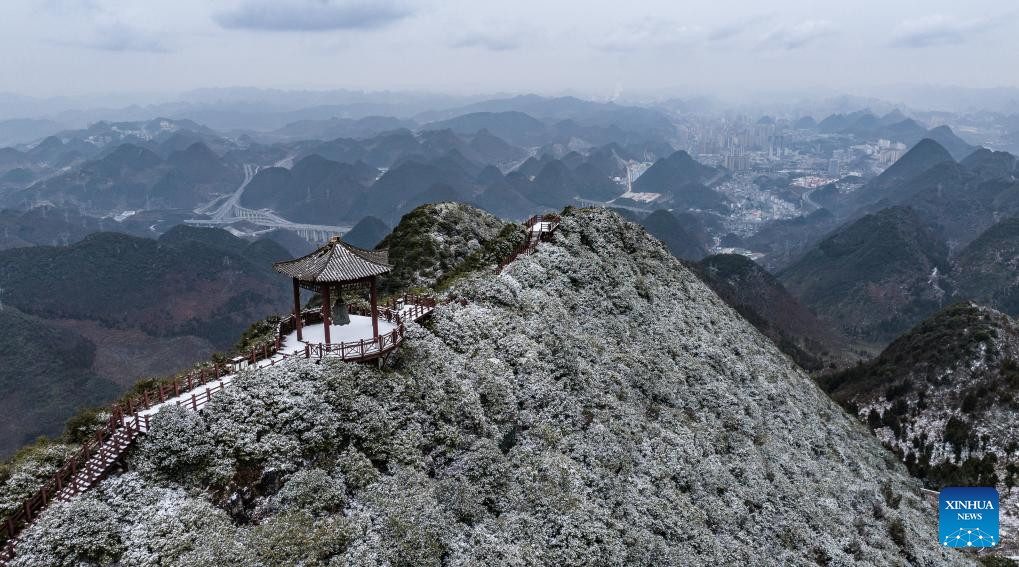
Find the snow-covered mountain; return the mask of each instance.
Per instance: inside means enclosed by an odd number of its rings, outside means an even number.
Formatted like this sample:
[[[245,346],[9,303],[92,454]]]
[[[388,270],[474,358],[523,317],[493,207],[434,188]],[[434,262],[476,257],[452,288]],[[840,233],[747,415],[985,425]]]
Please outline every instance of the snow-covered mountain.
[[[969,564],[967,556],[938,546],[935,514],[901,463],[782,354],[644,230],[603,209],[567,212],[553,238],[495,275],[486,267],[460,277],[449,291],[461,300],[440,306],[426,326],[413,325],[389,370],[349,364],[294,362],[242,375],[200,413],[164,410],[129,456],[129,472],[112,476],[81,497],[52,506],[24,535],[14,564],[241,565],[590,565]]]
[[[1019,412],[1019,322],[996,310],[966,301],[936,313],[893,342],[877,359],[858,367],[823,379],[832,396],[867,422],[876,435],[904,461],[912,473],[922,479],[930,490],[938,490],[950,486],[992,486],[998,488],[1002,501],[1002,520],[1008,534],[1019,532],[1019,494],[1012,489],[1019,481],[1019,430],[1015,427]],[[1011,545],[1011,554],[1016,550],[1015,539],[1002,536],[1002,543]]]

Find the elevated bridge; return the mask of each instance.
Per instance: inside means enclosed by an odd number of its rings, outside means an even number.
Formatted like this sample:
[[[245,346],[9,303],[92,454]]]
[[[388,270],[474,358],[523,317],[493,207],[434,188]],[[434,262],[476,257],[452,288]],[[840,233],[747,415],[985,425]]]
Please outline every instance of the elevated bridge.
[[[188,225],[207,227],[224,227],[239,222],[244,221],[269,230],[280,229],[292,231],[310,242],[317,243],[327,243],[331,236],[341,236],[352,228],[347,225],[323,225],[295,223],[283,218],[271,211],[250,209],[240,205],[240,201],[245,189],[257,173],[260,167],[246,163],[244,167],[244,180],[235,192],[231,194],[216,208],[214,202],[194,212],[209,215],[208,219],[192,219],[183,221]]]

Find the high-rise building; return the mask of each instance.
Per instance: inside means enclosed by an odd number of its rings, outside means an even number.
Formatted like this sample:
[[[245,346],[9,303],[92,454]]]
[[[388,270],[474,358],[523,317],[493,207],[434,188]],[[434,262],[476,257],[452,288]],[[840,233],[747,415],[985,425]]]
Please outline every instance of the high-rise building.
[[[749,156],[746,155],[744,150],[741,146],[737,146],[729,151],[723,158],[723,166],[731,172],[741,172],[749,170]]]
[[[828,165],[828,172],[829,176],[834,177],[839,177],[841,169],[841,164],[840,160],[836,159],[830,159]]]

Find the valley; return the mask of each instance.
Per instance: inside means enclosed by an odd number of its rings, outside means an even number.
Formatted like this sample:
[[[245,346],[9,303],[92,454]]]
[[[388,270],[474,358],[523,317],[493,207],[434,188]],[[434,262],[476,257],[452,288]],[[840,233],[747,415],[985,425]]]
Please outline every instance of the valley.
[[[686,419],[716,421],[734,434],[701,442],[723,460],[736,453],[757,455],[753,472],[726,463],[726,488],[751,474],[755,486],[775,486],[770,439],[803,433],[769,429],[767,404],[807,403],[796,419],[834,424],[845,450],[883,470],[880,487],[859,478],[829,495],[851,510],[882,509],[883,532],[926,532],[923,491],[951,485],[998,485],[1009,508],[1019,441],[1011,430],[1012,316],[1019,316],[1019,233],[1015,226],[1016,159],[1005,151],[980,148],[916,112],[728,117],[680,112],[667,105],[635,106],[526,95],[404,117],[305,119],[268,132],[222,130],[179,119],[103,122],[0,151],[0,299],[9,319],[8,349],[43,349],[33,338],[62,343],[40,362],[6,378],[5,411],[21,417],[4,431],[10,470],[49,470],[111,402],[192,368],[241,355],[291,308],[290,284],[271,272],[273,262],[303,256],[335,236],[364,250],[386,249],[393,269],[378,281],[382,297],[421,292],[445,298],[428,330],[412,330],[388,372],[417,380],[438,361],[418,348],[438,348],[448,360],[460,360],[464,341],[491,355],[488,362],[466,362],[483,380],[456,388],[480,388],[484,444],[519,443],[537,423],[584,438],[610,401],[593,399],[586,377],[593,368],[607,372],[607,352],[640,376],[668,377],[670,387],[619,378],[596,388],[627,392],[620,408],[641,419],[640,429],[673,436]],[[396,472],[387,468],[398,457],[403,467],[435,457],[371,448],[387,436],[342,435],[301,450],[338,463],[356,450],[381,470],[383,482],[425,482],[401,475],[447,475],[442,464]],[[196,478],[227,495],[229,481],[206,464],[166,471],[149,461],[159,435],[140,443],[142,477],[116,473],[109,486],[169,479],[190,491]],[[828,558],[895,557],[904,550],[950,560],[909,535],[869,546],[887,536],[857,532],[851,545],[826,544],[811,553]],[[700,384],[756,418],[756,425],[730,423],[729,410],[717,406],[711,415],[683,410],[674,389],[687,388],[702,355],[719,376]],[[518,222],[537,213],[563,214],[566,227],[518,259],[525,239]],[[530,382],[547,371],[572,383],[549,387],[579,418],[550,418]],[[666,332],[656,318],[665,304],[679,311],[668,323],[708,342],[711,331],[740,337],[704,352]],[[10,495],[26,495],[45,475],[24,474],[6,480]],[[677,367],[632,350],[649,344],[667,345]],[[242,383],[239,392],[209,403],[230,415],[234,397],[267,395]],[[587,324],[577,318],[578,302],[599,303],[607,310]],[[526,419],[498,400],[510,393],[539,416]],[[778,403],[755,384],[769,376],[785,385]],[[800,456],[782,466],[794,478],[819,462]],[[676,550],[641,532],[653,552],[675,560]],[[499,327],[499,335],[478,333],[467,314]],[[294,367],[271,376],[303,383],[307,370]],[[552,364],[564,347],[591,357]],[[577,322],[576,335],[565,334],[551,314]],[[737,556],[748,560],[756,553],[732,534]],[[513,509],[497,491],[483,508]],[[442,492],[437,505],[443,514],[461,514]],[[716,486],[707,478],[686,478],[681,486]],[[327,364],[323,375],[347,376],[348,370]],[[519,325],[537,325],[550,335],[519,332]],[[305,293],[300,299],[318,309],[322,297]],[[828,492],[841,481],[828,479],[812,486]],[[778,487],[767,498],[801,498]],[[745,505],[756,514],[773,505],[763,501]],[[453,388],[454,373],[430,378]],[[434,519],[436,531],[450,530],[444,515]],[[257,517],[250,503],[231,513]],[[678,309],[676,293],[696,302]],[[517,477],[497,481],[522,491]],[[785,545],[767,553],[792,558]],[[393,557],[418,557],[401,547]]]

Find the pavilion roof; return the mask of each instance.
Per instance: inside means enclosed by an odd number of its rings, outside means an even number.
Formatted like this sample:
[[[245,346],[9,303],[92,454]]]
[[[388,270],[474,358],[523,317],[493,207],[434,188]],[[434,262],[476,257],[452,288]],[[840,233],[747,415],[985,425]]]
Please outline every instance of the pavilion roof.
[[[392,268],[388,263],[388,250],[367,250],[356,247],[344,242],[338,237],[332,237],[327,244],[307,255],[297,259],[275,263],[274,268],[281,273],[304,282],[325,283],[339,283],[362,279],[389,272]]]

